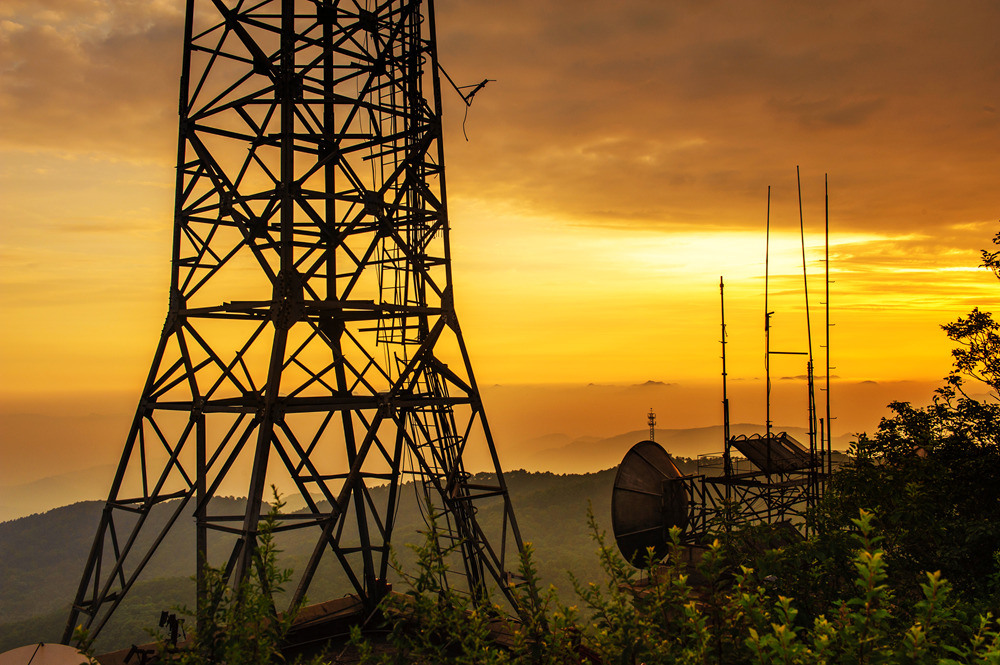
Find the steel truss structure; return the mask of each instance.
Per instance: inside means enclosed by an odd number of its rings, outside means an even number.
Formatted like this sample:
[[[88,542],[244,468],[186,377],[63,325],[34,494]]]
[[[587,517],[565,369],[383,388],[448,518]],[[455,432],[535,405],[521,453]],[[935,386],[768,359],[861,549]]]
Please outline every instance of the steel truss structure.
[[[683,484],[689,500],[688,527],[682,535],[686,543],[701,543],[709,532],[718,528],[726,522],[737,525],[768,524],[786,524],[803,531],[809,528],[806,511],[815,506],[822,495],[827,474],[828,456],[825,451],[813,447],[807,450],[785,432],[760,435],[740,435],[729,437],[723,454],[703,455],[699,457],[699,473],[673,481]],[[745,456],[733,456],[734,447]]]
[[[69,617],[64,642],[80,622],[96,636],[142,574],[157,547],[179,522],[195,517],[199,582],[208,561],[223,561],[230,585],[237,586],[259,562],[258,525],[269,484],[293,488],[306,508],[283,516],[279,530],[308,534],[313,552],[291,586],[290,603],[298,603],[321,567],[335,568],[370,610],[385,592],[390,543],[401,485],[409,473],[437,510],[439,528],[461,554],[461,565],[451,569],[474,596],[496,589],[511,599],[510,583],[522,542],[453,304],[437,57],[432,0],[188,0],[186,9],[170,297],[168,314]],[[223,494],[248,494],[245,511],[219,511],[212,499]],[[485,481],[472,478],[465,468],[473,455],[492,472]],[[209,552],[209,542],[229,534],[224,550]],[[165,519],[150,519],[154,507]]]

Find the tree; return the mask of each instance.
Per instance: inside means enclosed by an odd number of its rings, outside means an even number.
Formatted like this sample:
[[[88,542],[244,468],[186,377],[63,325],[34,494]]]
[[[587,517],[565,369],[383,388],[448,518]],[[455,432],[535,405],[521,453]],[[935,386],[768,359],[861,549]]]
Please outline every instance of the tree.
[[[948,381],[960,392],[964,377],[970,377],[991,387],[993,399],[1000,399],[1000,323],[996,322],[991,313],[974,308],[967,317],[960,317],[957,321],[942,326],[950,339],[963,345],[952,352],[955,359],[954,369]],[[982,267],[989,268],[1000,280],[1000,250],[994,251],[982,250]],[[1000,232],[993,239],[993,245],[1000,247]]]
[[[955,361],[953,371],[948,381],[964,394],[961,388],[964,378],[970,377],[989,386],[994,399],[1000,398],[1000,325],[990,312],[984,312],[975,307],[967,317],[961,317],[956,321],[943,326],[948,337],[962,346],[952,351]],[[991,252],[983,249],[981,266],[991,270],[1000,279],[1000,251]],[[994,244],[1000,246],[1000,232],[993,239]]]
[[[859,509],[872,510],[877,517],[887,557],[904,593],[918,594],[915,583],[901,584],[923,570],[941,570],[963,599],[995,605],[996,594],[1000,593],[1000,404],[996,402],[1000,388],[1000,326],[990,313],[974,308],[970,314],[942,327],[950,339],[961,345],[953,351],[954,367],[944,386],[937,390],[931,406],[917,407],[901,401],[888,405],[893,415],[883,419],[872,437],[862,433],[854,446],[851,462],[833,476],[818,519],[828,533],[846,525]],[[1000,251],[982,251],[982,264],[1000,277]],[[965,389],[969,380],[986,385],[992,393],[982,400],[971,398]],[[1000,232],[992,241],[1000,247]]]

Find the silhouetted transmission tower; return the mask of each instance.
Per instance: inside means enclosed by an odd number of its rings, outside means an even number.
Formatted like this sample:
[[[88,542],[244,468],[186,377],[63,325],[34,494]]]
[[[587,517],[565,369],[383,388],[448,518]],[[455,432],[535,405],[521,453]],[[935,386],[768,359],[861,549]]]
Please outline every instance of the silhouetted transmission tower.
[[[259,561],[256,544],[265,491],[270,484],[295,488],[306,509],[285,515],[279,528],[304,534],[314,549],[292,585],[291,603],[300,600],[318,571],[333,566],[370,608],[384,595],[389,549],[401,484],[410,473],[435,504],[444,537],[458,544],[462,562],[454,569],[474,596],[496,587],[510,598],[510,575],[522,543],[453,305],[439,84],[432,3],[415,0],[341,2],[337,0],[187,0],[169,311],[68,621],[65,641],[79,622],[99,633],[170,530],[194,516],[200,582],[206,559],[225,563],[229,584],[236,586]],[[473,482],[464,464],[476,448],[496,479]],[[245,509],[233,515],[232,502],[212,501],[223,493],[248,495]]]

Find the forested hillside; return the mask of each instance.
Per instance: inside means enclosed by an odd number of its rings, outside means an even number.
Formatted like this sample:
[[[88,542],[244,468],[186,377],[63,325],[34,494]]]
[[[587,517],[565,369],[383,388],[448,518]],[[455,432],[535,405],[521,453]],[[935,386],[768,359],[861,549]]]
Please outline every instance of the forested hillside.
[[[0,650],[39,640],[53,641],[61,636],[69,603],[76,588],[100,515],[102,502],[84,502],[0,524]],[[523,537],[533,544],[542,581],[569,592],[568,570],[581,579],[596,578],[600,571],[595,546],[587,528],[588,504],[604,527],[610,529],[610,498],[615,469],[595,473],[558,475],[517,470],[505,473]],[[125,646],[147,638],[144,628],[153,628],[160,611],[179,604],[193,602],[194,528],[193,519],[172,530],[151,561],[145,575],[129,595],[97,645],[100,650]],[[404,569],[414,564],[413,552],[406,545],[420,542],[418,530],[425,529],[411,485],[402,490],[394,546]],[[305,534],[280,541],[282,565],[298,568],[303,566],[313,542]],[[318,602],[350,592],[343,582],[320,573],[309,591],[310,600]],[[155,532],[172,508],[167,503],[154,510],[150,518]],[[242,499],[222,499],[215,505],[234,512],[242,509]],[[697,470],[694,461],[677,458],[685,471]],[[221,556],[217,541],[210,541],[209,551]],[[372,490],[376,502],[384,488]],[[485,520],[497,518],[487,514]]]

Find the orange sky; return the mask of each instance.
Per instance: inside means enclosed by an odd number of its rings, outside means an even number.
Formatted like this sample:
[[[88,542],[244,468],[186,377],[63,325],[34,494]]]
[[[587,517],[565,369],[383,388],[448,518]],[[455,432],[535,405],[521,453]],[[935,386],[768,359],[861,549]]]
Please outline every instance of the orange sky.
[[[722,1],[652,2],[438,0],[439,48],[445,69],[460,83],[497,79],[477,96],[462,136],[460,99],[446,94],[446,147],[458,311],[481,385],[711,382],[719,372],[718,277],[726,275],[732,377],[760,377],[765,190],[772,185],[772,289],[776,346],[804,346],[795,166],[801,164],[816,347],[821,343],[822,174],[830,172],[835,374],[846,381],[935,381],[948,372],[950,346],[938,327],[975,306],[995,310],[999,285],[978,263],[978,252],[998,230],[1000,151],[1000,5],[986,0],[811,3]],[[53,393],[73,397],[138,392],[166,313],[182,8],[180,1],[6,0],[0,8],[0,340],[0,392],[7,401]],[[777,374],[796,376],[805,370],[790,360]],[[7,436],[0,446],[23,446]]]

